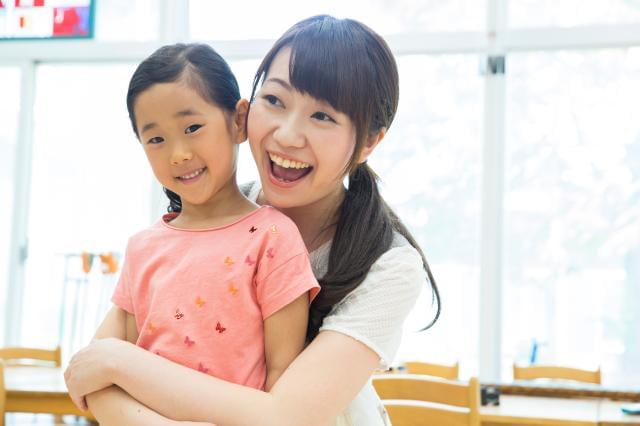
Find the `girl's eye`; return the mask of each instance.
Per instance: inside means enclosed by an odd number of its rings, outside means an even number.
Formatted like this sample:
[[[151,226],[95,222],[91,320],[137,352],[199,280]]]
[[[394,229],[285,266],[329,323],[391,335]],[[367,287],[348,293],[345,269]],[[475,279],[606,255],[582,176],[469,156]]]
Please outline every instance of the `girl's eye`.
[[[158,144],[163,142],[164,140],[163,138],[159,137],[154,137],[150,139],[149,139],[147,143],[150,144]]]
[[[282,106],[282,103],[276,96],[267,94],[262,97],[270,104],[276,106]]]
[[[185,131],[186,134],[194,133],[195,132],[200,128],[203,126],[196,124],[188,127]]]
[[[333,122],[335,123],[336,122],[332,117],[327,114],[323,112],[315,112],[311,117],[321,121]]]

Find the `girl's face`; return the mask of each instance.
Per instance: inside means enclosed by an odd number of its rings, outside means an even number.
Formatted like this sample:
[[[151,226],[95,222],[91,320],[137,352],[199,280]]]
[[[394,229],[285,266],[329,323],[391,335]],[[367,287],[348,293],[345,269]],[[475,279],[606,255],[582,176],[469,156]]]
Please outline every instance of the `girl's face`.
[[[328,103],[299,92],[291,86],[289,79],[290,49],[284,48],[274,58],[263,85],[257,93],[249,112],[248,133],[251,149],[259,171],[264,195],[271,205],[280,208],[290,208],[307,206],[342,195],[343,179],[355,147],[355,127],[348,116],[333,109]]]
[[[214,202],[231,185],[235,185],[236,146],[246,138],[243,128],[236,125],[236,117],[227,117],[221,108],[205,100],[185,82],[176,82],[155,84],[140,94],[135,103],[134,110],[139,138],[156,177],[163,186],[180,195],[183,209]],[[245,101],[240,101],[237,114],[242,114],[240,103]]]

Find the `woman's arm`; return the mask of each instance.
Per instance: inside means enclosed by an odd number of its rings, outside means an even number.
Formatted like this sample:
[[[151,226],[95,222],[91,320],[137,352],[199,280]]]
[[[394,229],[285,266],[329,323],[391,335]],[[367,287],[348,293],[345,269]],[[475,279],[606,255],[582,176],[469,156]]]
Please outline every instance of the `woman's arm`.
[[[134,425],[147,425],[152,424],[156,425],[175,424],[175,422],[158,414],[134,399],[117,386],[110,386],[86,396],[85,404],[89,406],[94,417],[103,425],[119,425],[123,424]],[[138,334],[134,316],[114,305],[107,314],[95,333],[93,340],[102,339],[112,337],[133,343],[137,341]]]
[[[99,383],[107,378],[137,400],[161,414],[175,419],[213,422],[218,424],[283,426],[290,425],[326,425],[331,423],[349,404],[365,384],[378,365],[379,356],[365,345],[343,334],[332,331],[323,331],[313,341],[291,364],[268,393],[223,381],[172,362],[131,344],[113,339],[105,339],[95,342],[76,356],[69,367],[70,377],[68,382],[74,399],[96,390],[95,383]]]
[[[304,348],[309,312],[309,295],[306,291],[304,294],[283,308],[271,315],[264,321],[265,351],[266,366],[267,372],[265,390],[269,391],[287,368]]]

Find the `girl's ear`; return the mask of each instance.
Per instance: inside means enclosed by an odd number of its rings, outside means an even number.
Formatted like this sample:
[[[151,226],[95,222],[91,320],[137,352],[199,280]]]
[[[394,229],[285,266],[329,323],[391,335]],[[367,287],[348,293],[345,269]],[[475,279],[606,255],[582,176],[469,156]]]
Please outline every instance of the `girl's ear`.
[[[357,163],[361,164],[365,162],[377,146],[382,140],[386,134],[386,128],[382,127],[376,132],[369,135],[359,155]]]
[[[236,108],[233,117],[233,122],[234,128],[236,132],[236,136],[235,143],[239,144],[243,142],[247,139],[247,120],[249,105],[248,101],[245,99],[240,99],[236,104]]]

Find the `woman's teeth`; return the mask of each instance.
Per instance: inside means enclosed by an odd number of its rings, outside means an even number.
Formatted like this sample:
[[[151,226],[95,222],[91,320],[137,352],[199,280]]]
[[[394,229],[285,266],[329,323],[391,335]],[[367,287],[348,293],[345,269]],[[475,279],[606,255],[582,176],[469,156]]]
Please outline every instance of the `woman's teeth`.
[[[179,176],[179,179],[181,179],[185,180],[194,178],[202,173],[205,169],[206,168],[202,168],[197,170],[192,173],[187,175]]]
[[[302,162],[294,161],[288,159],[284,159],[274,154],[270,153],[269,154],[270,159],[279,166],[284,168],[288,168],[303,169],[311,167],[310,164]]]

